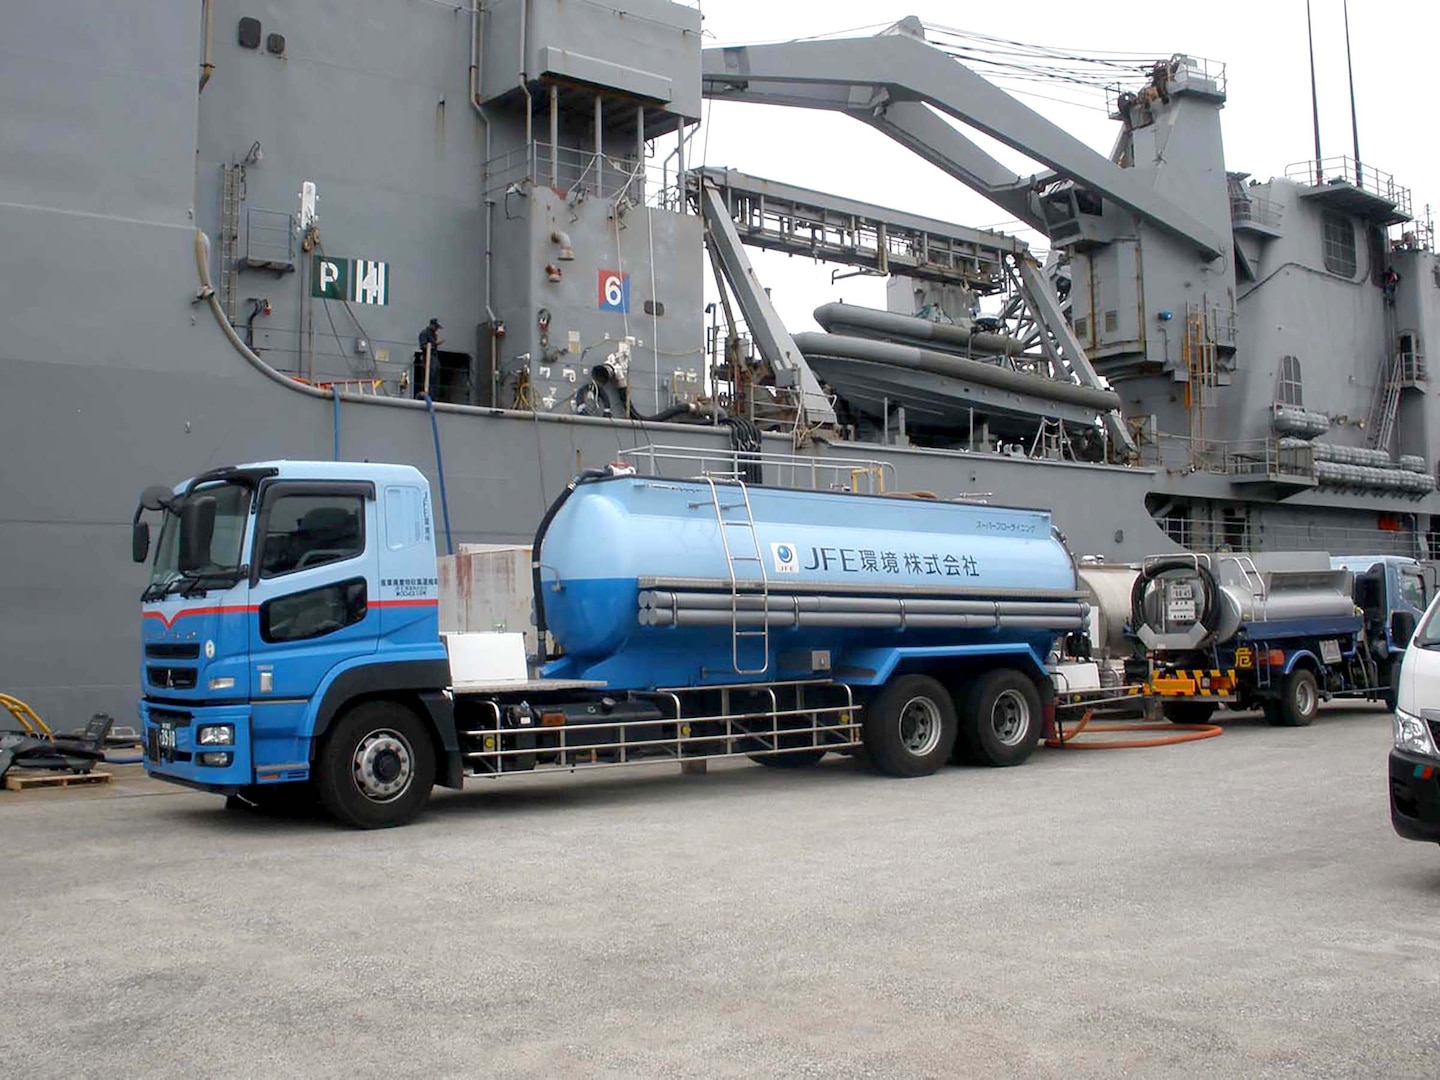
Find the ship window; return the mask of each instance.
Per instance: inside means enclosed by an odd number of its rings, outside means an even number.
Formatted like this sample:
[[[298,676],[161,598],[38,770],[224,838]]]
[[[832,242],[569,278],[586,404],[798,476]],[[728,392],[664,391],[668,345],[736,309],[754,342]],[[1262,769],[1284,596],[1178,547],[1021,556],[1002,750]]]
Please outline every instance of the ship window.
[[[1287,355],[1281,358],[1276,400],[1278,404],[1303,407],[1302,380],[1301,364],[1297,357]]]
[[[261,577],[270,578],[356,557],[364,551],[364,499],[358,495],[287,495],[275,500],[268,512],[268,521],[261,563]]]
[[[1347,216],[1328,210],[1323,217],[1322,249],[1326,271],[1352,279],[1357,272],[1357,250],[1353,224]]]

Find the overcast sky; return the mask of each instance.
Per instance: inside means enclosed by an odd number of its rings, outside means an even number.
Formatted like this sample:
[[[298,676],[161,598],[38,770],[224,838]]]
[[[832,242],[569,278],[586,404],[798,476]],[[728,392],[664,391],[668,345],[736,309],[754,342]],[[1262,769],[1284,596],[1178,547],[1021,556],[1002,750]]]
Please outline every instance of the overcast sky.
[[[914,14],[927,23],[1093,55],[1101,52],[1163,58],[1179,51],[1226,64],[1229,99],[1222,116],[1227,168],[1267,179],[1314,155],[1304,0],[1221,0],[1177,5],[1039,0],[986,4],[907,0],[901,3],[791,0],[703,0],[706,47],[794,39],[878,26]],[[692,159],[960,223],[1021,233],[1003,211],[862,123],[823,112],[730,103],[706,104],[707,118],[693,141]],[[1349,14],[1362,159],[1411,188],[1417,217],[1431,199],[1440,204],[1437,98],[1430,57],[1440,31],[1440,3],[1395,0],[1382,6],[1354,0]],[[835,298],[884,307],[884,279],[857,278],[830,284],[832,266],[751,249],[751,257],[792,331],[813,329],[812,309]],[[1312,0],[1323,154],[1352,154],[1341,0]],[[1108,154],[1119,126],[1104,114],[1104,93],[1048,83],[1002,83],[1021,100],[1103,154]],[[1021,174],[1036,171],[1024,158],[1003,147],[995,154]]]

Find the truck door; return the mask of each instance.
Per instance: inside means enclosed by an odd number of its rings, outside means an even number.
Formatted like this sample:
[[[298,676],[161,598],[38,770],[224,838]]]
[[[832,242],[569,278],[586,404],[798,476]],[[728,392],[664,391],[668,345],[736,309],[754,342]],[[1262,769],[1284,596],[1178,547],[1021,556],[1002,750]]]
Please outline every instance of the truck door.
[[[1362,609],[1370,642],[1377,644],[1387,642],[1387,630],[1388,606],[1386,602],[1387,589],[1384,564],[1376,564],[1366,571],[1354,575],[1354,598],[1356,605]]]
[[[371,602],[380,608],[380,632],[386,648],[416,644],[436,645],[438,593],[435,541],[428,490],[421,484],[389,483],[382,488],[380,513],[384,531],[379,591]]]
[[[257,767],[299,767],[309,759],[309,732],[299,729],[311,700],[329,672],[341,662],[376,651],[380,613],[370,604],[377,584],[377,520],[375,490],[370,482],[276,481],[262,488],[253,548],[249,605],[253,610],[250,640],[253,751]]]

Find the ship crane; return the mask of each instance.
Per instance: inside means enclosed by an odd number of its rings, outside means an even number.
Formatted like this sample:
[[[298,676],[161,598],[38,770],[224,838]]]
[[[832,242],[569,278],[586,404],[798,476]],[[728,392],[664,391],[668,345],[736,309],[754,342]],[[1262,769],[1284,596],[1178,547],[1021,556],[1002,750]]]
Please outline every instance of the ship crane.
[[[1072,180],[1109,199],[1162,230],[1191,244],[1207,261],[1221,257],[1226,250],[1221,234],[1163,195],[1145,186],[1137,175],[1100,154],[923,38],[923,27],[911,17],[883,34],[863,38],[812,40],[703,50],[702,92],[717,99],[837,111],[870,124],[1041,232],[1051,231],[1033,193],[1039,177],[1021,178],[927,108],[932,106],[1055,170],[1055,176]]]

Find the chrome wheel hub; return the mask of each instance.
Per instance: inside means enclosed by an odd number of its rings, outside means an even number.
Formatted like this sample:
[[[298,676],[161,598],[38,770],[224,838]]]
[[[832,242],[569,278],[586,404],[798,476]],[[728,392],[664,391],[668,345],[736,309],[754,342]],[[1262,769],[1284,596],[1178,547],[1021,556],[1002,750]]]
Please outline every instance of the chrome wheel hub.
[[[923,757],[933,752],[940,742],[942,726],[940,711],[934,701],[924,697],[918,697],[908,700],[899,713],[899,732],[902,743],[908,753],[918,757]]]
[[[413,754],[409,743],[402,735],[390,729],[380,729],[370,733],[359,741],[353,760],[353,777],[356,787],[366,798],[376,802],[389,802],[399,797],[409,788],[413,775]]]
[[[1030,708],[1023,694],[1015,689],[1007,689],[1000,694],[992,707],[991,722],[994,733],[1001,744],[1008,746],[1016,746],[1026,737],[1031,725]]]

